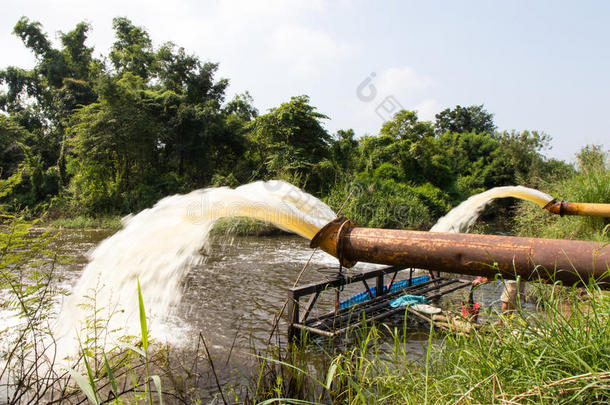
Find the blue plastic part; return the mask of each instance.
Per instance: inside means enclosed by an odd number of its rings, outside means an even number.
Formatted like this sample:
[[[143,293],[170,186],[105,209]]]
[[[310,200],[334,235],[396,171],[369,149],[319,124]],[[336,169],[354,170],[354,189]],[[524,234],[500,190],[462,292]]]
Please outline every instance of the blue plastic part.
[[[430,280],[430,276],[426,275],[412,278],[410,283],[409,280],[401,280],[394,282],[391,286],[389,291],[390,293],[398,291],[408,287],[412,285],[416,285]],[[365,302],[371,299],[371,297],[367,291],[362,292],[357,294],[340,303],[338,308],[340,309],[347,308],[360,303]],[[374,298],[376,295],[376,286],[369,289]],[[385,294],[387,291],[387,286],[384,286],[383,290]]]
[[[406,294],[390,302],[389,305],[394,308],[404,306],[408,306],[416,304],[426,304],[425,296],[418,296]]]

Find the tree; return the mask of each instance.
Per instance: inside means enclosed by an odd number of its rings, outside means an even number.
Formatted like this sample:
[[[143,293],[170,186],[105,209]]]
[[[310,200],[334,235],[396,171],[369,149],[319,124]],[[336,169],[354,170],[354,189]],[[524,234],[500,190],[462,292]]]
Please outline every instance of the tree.
[[[31,134],[12,119],[9,117],[0,114],[0,179],[5,179],[13,175],[16,171],[20,162],[24,159],[23,150],[20,146]]]
[[[242,94],[236,94],[233,99],[224,106],[223,111],[227,114],[232,115],[241,120],[245,122],[249,122],[256,118],[259,114],[257,109],[253,105],[254,101],[248,91]]]
[[[329,117],[315,111],[317,110],[309,104],[309,97],[303,95],[291,98],[290,102],[282,103],[279,107],[272,109],[267,114],[259,116],[252,122],[251,127],[250,139],[256,145],[255,158],[265,167],[266,177],[276,177],[283,178],[297,182],[311,190],[318,190],[324,180],[314,174],[330,156],[330,149],[331,137],[321,124],[321,120]]]
[[[142,78],[127,73],[118,81],[107,80],[100,88],[100,101],[82,108],[73,114],[70,129],[70,144],[73,153],[71,173],[74,177],[72,182],[74,194],[86,208],[94,212],[107,211],[115,206],[120,194],[136,188],[142,184],[147,184],[149,176],[154,176],[158,169],[157,160],[158,135],[160,131],[158,107],[154,93],[147,92],[145,84]]]
[[[445,154],[435,139],[432,123],[418,120],[417,112],[402,110],[395,114],[393,119],[383,124],[378,137],[364,137],[361,142],[361,148],[362,164],[359,170],[373,171],[385,163],[390,163],[400,168],[402,173],[402,181],[409,181],[416,184],[422,184],[429,182],[436,186],[443,188],[448,188],[454,179],[445,160]]]
[[[446,161],[455,177],[459,199],[467,198],[472,194],[501,184],[500,175],[497,167],[493,166],[494,157],[497,151],[501,146],[499,142],[486,133],[466,132],[468,133],[444,132],[436,138],[446,157]]]
[[[58,49],[54,48],[43,31],[41,24],[23,17],[16,24],[13,31],[33,53],[37,60],[36,66],[30,70],[9,67],[0,72],[0,83],[7,87],[6,93],[0,94],[0,109],[11,116],[11,119],[30,134],[21,141],[31,149],[32,156],[39,156],[44,171],[57,164],[65,185],[65,160],[62,152],[66,126],[70,115],[77,107],[93,103],[97,98],[92,82],[100,71],[100,62],[92,58],[92,49],[85,45],[89,25],[81,22],[69,33],[60,33],[62,47]]]
[[[344,171],[350,171],[354,169],[358,155],[358,147],[359,143],[357,139],[355,139],[355,133],[353,129],[349,129],[347,130],[338,130],[332,142],[332,153],[333,161]]]
[[[109,57],[115,69],[119,75],[128,72],[145,79],[149,78],[150,73],[155,58],[151,41],[148,34],[143,28],[134,26],[130,20],[124,17],[113,18],[113,28],[117,39],[113,45]]]
[[[222,79],[216,81],[214,77],[219,65],[214,63],[203,63],[195,56],[186,54],[184,48],[176,48],[175,44],[167,43],[159,48],[155,54],[155,63],[149,75],[156,75],[158,82],[150,86],[163,95],[161,116],[164,123],[160,143],[160,152],[168,162],[170,170],[177,170],[179,176],[187,175],[196,184],[204,184],[212,178],[212,170],[220,170],[227,165],[233,165],[236,158],[233,148],[238,149],[237,156],[243,153],[243,133],[235,134],[227,129],[226,117],[232,113],[221,108],[228,80]],[[232,122],[230,126],[237,131],[236,122]],[[243,105],[248,104],[245,98]]]
[[[58,119],[77,106],[93,102],[95,97],[90,90],[84,92],[82,87],[90,87],[90,81],[99,70],[100,61],[95,61],[92,57],[93,49],[85,45],[90,26],[85,23],[80,23],[71,31],[67,33],[60,33],[62,48],[58,49],[53,48],[45,33],[43,33],[41,24],[22,17],[14,27],[14,33],[21,38],[25,46],[33,52],[37,59],[37,65],[30,72],[14,68],[10,68],[0,73],[0,78],[8,85],[9,89],[6,100],[9,107],[20,109],[24,106],[23,96],[35,99],[45,119],[49,119],[55,124]],[[60,102],[58,107],[58,101],[67,97],[61,92],[66,93],[74,100],[66,107]],[[69,94],[74,87],[73,83],[78,83],[81,87],[73,94]],[[66,86],[67,79],[70,83]]]
[[[536,131],[505,131],[496,135],[501,146],[493,153],[491,166],[496,178],[494,186],[498,185],[521,184],[535,186],[537,181],[536,176],[545,172],[546,159],[539,153],[547,148],[551,139],[549,135]]]
[[[389,136],[397,140],[408,140],[412,142],[422,139],[426,137],[430,137],[434,135],[432,125],[428,122],[418,121],[417,112],[413,111],[401,110],[394,115],[393,119],[384,123],[380,131],[380,136]]]
[[[236,116],[255,112],[246,98],[239,99],[241,112],[236,103],[229,103],[227,110],[221,108],[228,80],[214,78],[218,65],[214,63],[203,63],[195,56],[187,54],[184,49],[167,42],[156,51],[147,32],[124,18],[116,18],[113,24],[117,38],[110,55],[115,70],[103,73],[95,83],[98,101],[82,108],[71,115],[69,144],[72,155],[72,172],[75,176],[70,189],[83,206],[90,210],[133,210],[148,206],[163,195],[209,184],[215,173],[229,175],[246,149],[244,131],[246,116]]]
[[[610,151],[604,150],[602,145],[585,145],[576,155],[578,169],[582,172],[589,172],[597,170],[604,171],[610,170]]]
[[[489,113],[485,110],[483,105],[475,105],[467,107],[462,107],[458,105],[453,109],[447,108],[436,115],[435,130],[437,134],[441,134],[445,132],[466,133],[471,132],[493,134],[496,129],[493,119],[493,114]]]
[[[342,130],[331,136],[322,125],[327,117],[316,110],[306,95],[295,97],[260,116],[251,97],[246,91],[225,102],[228,79],[217,78],[218,64],[205,61],[170,42],[155,47],[147,31],[123,17],[112,20],[116,38],[108,57],[94,58],[93,48],[86,45],[90,26],[80,22],[72,30],[59,33],[60,45],[54,45],[39,23],[23,17],[15,24],[14,32],[37,59],[34,69],[8,67],[0,72],[0,197],[12,206],[47,206],[49,202],[91,214],[135,211],[150,205],[164,195],[212,185],[234,185],[259,179],[282,178],[323,197],[354,184],[370,193],[371,210],[383,206],[388,213],[412,204],[408,223],[419,215],[426,224],[445,212],[451,204],[489,187],[519,183],[536,185],[536,178],[546,178],[565,168],[560,162],[548,161],[540,153],[549,140],[545,134],[525,131],[496,133],[492,114],[479,105],[444,110],[437,115],[435,122],[421,121],[414,111],[401,110],[381,127],[378,136],[357,137],[353,130]],[[386,222],[389,214],[370,214],[366,222],[396,226],[402,223],[403,212]],[[337,195],[344,198],[352,193]]]

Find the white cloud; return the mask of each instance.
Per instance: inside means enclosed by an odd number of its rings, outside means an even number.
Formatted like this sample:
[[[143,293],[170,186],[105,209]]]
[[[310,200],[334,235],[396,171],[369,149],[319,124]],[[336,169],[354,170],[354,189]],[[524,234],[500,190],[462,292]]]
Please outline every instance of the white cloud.
[[[424,90],[434,86],[434,81],[429,77],[420,75],[411,66],[406,66],[404,67],[392,67],[385,70],[381,73],[375,85],[380,93],[406,96],[409,93],[418,90]]]
[[[297,24],[302,17],[308,13],[321,11],[325,5],[320,1],[311,1],[301,0],[297,1],[265,0],[256,1],[246,0],[235,0],[215,2],[198,2],[188,1],[181,16],[181,21],[177,21],[173,24],[167,25],[178,32],[180,37],[186,40],[186,45],[194,49],[203,49],[239,55],[241,50],[246,47],[259,48],[273,37],[274,32],[280,24]]]
[[[415,106],[416,107],[412,108],[418,112],[418,118],[423,121],[433,121],[435,118],[435,116],[441,109],[440,103],[436,99],[432,98],[427,98]]]
[[[289,70],[301,76],[319,76],[323,71],[328,69],[337,70],[344,59],[350,56],[352,50],[349,45],[335,40],[328,34],[301,26],[283,26],[274,32],[271,46],[272,58],[281,63]]]

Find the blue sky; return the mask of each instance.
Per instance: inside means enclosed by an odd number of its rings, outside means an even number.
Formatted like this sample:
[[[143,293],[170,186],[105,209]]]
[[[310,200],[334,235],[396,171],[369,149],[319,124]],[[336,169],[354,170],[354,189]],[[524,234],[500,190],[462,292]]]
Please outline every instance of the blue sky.
[[[89,44],[95,46],[96,54],[106,54],[113,41],[111,23],[113,16],[125,16],[147,29],[156,45],[171,40],[202,59],[220,63],[219,76],[230,78],[229,96],[248,90],[262,113],[295,95],[307,94],[319,111],[329,116],[326,126],[331,132],[352,127],[358,135],[376,134],[394,108],[417,109],[421,118],[430,120],[442,109],[459,105],[483,104],[494,114],[497,126],[504,130],[540,130],[554,137],[548,156],[570,160],[583,145],[594,143],[610,147],[610,134],[605,126],[610,94],[610,2],[516,1],[420,1],[272,1],[108,0],[103,2],[74,0],[37,1],[24,0],[4,3],[0,23],[0,68],[10,65],[30,67],[35,62],[11,31],[16,21],[23,15],[41,22],[53,39],[57,31],[69,31],[79,20],[92,23]]]

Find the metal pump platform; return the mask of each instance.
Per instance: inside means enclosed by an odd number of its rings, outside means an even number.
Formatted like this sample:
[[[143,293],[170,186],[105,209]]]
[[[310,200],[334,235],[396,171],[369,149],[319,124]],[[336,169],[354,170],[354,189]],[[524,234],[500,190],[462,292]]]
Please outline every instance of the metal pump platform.
[[[344,335],[351,330],[374,322],[378,322],[393,315],[405,312],[405,307],[392,308],[388,303],[404,294],[424,296],[427,301],[432,301],[441,297],[446,294],[472,285],[470,281],[444,277],[437,273],[430,272],[430,279],[416,284],[413,275],[413,269],[395,266],[390,266],[349,275],[338,272],[333,277],[325,281],[300,286],[290,289],[288,312],[290,321],[288,334],[290,339],[298,338],[302,331],[325,337],[334,338]],[[366,300],[342,308],[336,303],[335,310],[316,317],[309,317],[321,293],[335,291],[338,297],[338,291],[347,285],[361,282],[365,289]],[[396,290],[392,286],[396,284],[396,275],[402,271],[410,271],[409,278],[401,281],[400,288]],[[391,277],[390,283],[386,285],[383,280],[386,275]],[[374,280],[374,287],[369,287],[367,280]],[[306,303],[300,302],[303,297],[309,297]]]
[[[299,330],[333,338],[367,323],[384,319],[403,310],[389,305],[390,300],[403,294],[423,296],[429,301],[472,284],[467,281],[443,277],[438,273],[428,281],[417,284],[412,282],[399,292],[392,292],[392,285],[398,271],[410,268],[416,268],[494,278],[498,275],[508,279],[520,278],[526,281],[537,281],[561,282],[571,286],[585,285],[591,280],[595,280],[600,288],[610,290],[608,271],[610,264],[610,246],[601,242],[515,237],[492,235],[464,234],[369,228],[359,227],[355,222],[344,217],[337,217],[320,229],[310,242],[310,248],[319,248],[338,259],[340,266],[351,268],[359,261],[400,267],[388,267],[346,276],[340,270],[333,279],[291,289],[288,312],[290,318],[289,337],[294,338]],[[310,319],[310,314],[321,292],[335,289],[337,293],[335,303],[339,303],[339,289],[348,284],[362,282],[370,299],[344,309],[337,304],[334,311]],[[610,214],[610,204],[551,203],[544,208],[562,215],[592,215],[606,217]],[[384,289],[384,275],[393,275],[390,285]],[[367,284],[368,279],[376,279],[375,292]],[[308,302],[301,308],[300,298],[310,296]],[[419,311],[413,311],[408,307],[407,311],[420,317]]]

